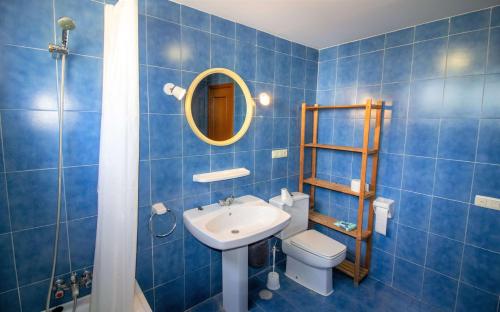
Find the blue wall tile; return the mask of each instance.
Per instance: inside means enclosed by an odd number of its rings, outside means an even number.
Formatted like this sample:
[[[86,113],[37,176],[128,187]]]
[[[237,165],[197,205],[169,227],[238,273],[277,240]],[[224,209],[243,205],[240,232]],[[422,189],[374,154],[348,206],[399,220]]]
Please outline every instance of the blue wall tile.
[[[468,13],[463,15],[456,16],[451,18],[450,25],[450,34],[453,34],[463,32],[470,31],[482,28],[488,27],[490,23],[490,14],[491,12],[489,8],[485,10]]]
[[[420,25],[415,27],[415,41],[427,40],[448,35],[449,23],[449,19],[440,20]]]
[[[496,53],[489,53],[488,55],[487,72],[490,73],[499,73],[500,71],[500,56]],[[500,28],[495,28],[490,30],[489,49],[491,51],[497,51],[500,47]]]
[[[269,83],[274,83],[274,69],[275,61],[274,56],[275,52],[262,48],[257,48],[257,61],[256,80],[260,82]]]
[[[189,308],[205,300],[210,297],[210,274],[208,274],[210,269],[209,267],[204,267],[195,271],[191,271],[190,273],[186,274],[185,285],[185,296],[186,308]]]
[[[495,165],[480,164],[476,164],[473,183],[472,198],[476,195],[481,195],[500,198],[500,182],[498,178],[500,172],[500,168]]]
[[[396,257],[394,272],[394,278],[393,282],[395,287],[408,294],[414,297],[418,297],[420,295],[421,287],[423,279],[423,268],[419,266],[403,260]]]
[[[275,37],[272,35],[262,31],[257,30],[257,45],[268,49],[273,50],[275,49]]]
[[[481,120],[479,132],[479,138],[477,154],[477,161],[491,163],[500,163],[500,127],[498,119],[485,119]]]
[[[14,266],[14,254],[12,249],[11,234],[2,234],[0,237],[0,249],[2,256],[1,260],[0,272],[0,276],[2,279],[2,283],[0,287],[0,292],[5,292],[5,291],[13,289],[17,287],[16,274]]]
[[[334,46],[336,47],[332,47],[320,50],[319,53],[319,60],[320,62],[323,61],[335,59],[337,58],[337,55],[338,47]]]
[[[146,0],[145,5],[146,13],[151,16],[157,17],[165,20],[177,23],[181,22],[180,21],[180,5],[171,1],[153,0]]]
[[[12,290],[10,291],[4,292],[0,294],[0,303],[4,309],[5,308],[7,311],[11,311],[16,312],[21,311],[20,309],[18,291],[16,290]]]
[[[409,107],[409,116],[415,118],[438,118],[441,116],[443,97],[444,80],[440,79],[435,79],[431,80],[415,81],[411,83],[411,93]]]
[[[424,278],[422,294],[422,298],[424,301],[441,308],[447,310],[454,306],[455,301],[458,287],[457,281],[449,278],[443,275],[438,274],[433,272],[427,269],[424,274]]]
[[[473,161],[475,157],[475,152],[477,139],[478,127],[479,123],[477,119],[443,119],[440,126],[438,156],[443,158],[461,160]],[[458,136],[461,140],[456,140]]]
[[[382,76],[383,51],[380,51],[361,55],[359,59],[358,85],[372,85],[378,83],[380,83]]]
[[[466,239],[467,243],[490,250],[497,252],[500,252],[500,236],[495,229],[500,225],[500,221],[497,215],[497,212],[493,210],[471,205],[469,212],[469,215],[467,227],[467,235]]]
[[[337,69],[337,76],[338,78],[336,84],[337,87],[347,87],[355,85],[358,76],[358,70],[359,56],[350,57],[344,58],[338,60]]]
[[[256,29],[243,25],[240,24],[236,24],[236,39],[238,40],[247,42],[253,45],[256,45]]]
[[[468,205],[464,203],[438,198],[433,198],[432,205],[432,211],[430,225],[430,232],[437,234],[456,240],[463,241],[464,237],[467,215]]]
[[[469,162],[465,162],[446,160],[438,160],[437,162],[434,192],[435,195],[446,198],[463,201],[468,201],[472,182],[473,168],[473,164]],[[455,180],[453,184],[449,182]]]
[[[93,265],[95,244],[95,235],[97,223],[97,216],[88,218],[71,221],[68,223],[69,239],[69,247],[71,251],[71,256],[70,254],[72,270],[84,268]]]
[[[422,230],[427,230],[429,219],[432,200],[430,196],[409,192],[403,191],[401,193],[401,200],[399,213],[398,218],[399,222],[406,225]]]
[[[154,113],[177,114],[181,112],[181,103],[171,96],[166,95],[163,91],[163,85],[168,82],[173,83],[176,85],[181,85],[181,74],[179,71],[153,67],[148,67],[148,84],[149,112]]]
[[[407,133],[405,150],[406,154],[420,156],[435,157],[437,150],[439,127],[439,120],[433,119],[409,119],[407,123]]]
[[[303,59],[295,57],[292,57],[291,66],[291,81],[290,86],[293,87],[300,88],[304,88],[305,86],[306,61]]]
[[[92,112],[66,112],[65,115],[63,144],[64,164],[66,166],[89,165],[97,164],[99,157],[100,114]]]
[[[279,52],[290,55],[291,53],[291,42],[285,39],[284,39],[277,37],[275,39],[275,47],[277,52]],[[309,59],[316,62],[318,61],[317,56],[317,55],[316,55],[316,59],[313,58],[315,57],[311,55],[312,59]],[[312,52],[312,50],[316,51],[316,54],[317,54],[317,50],[311,49]],[[308,53],[308,60],[310,55]],[[306,51],[309,52],[309,50]]]
[[[227,68],[233,70],[235,67],[235,60],[234,56],[235,52],[235,40],[219,36],[211,35],[211,67],[220,67]]]
[[[477,312],[492,311],[496,311],[498,304],[498,300],[497,296],[492,295],[464,283],[460,283],[457,299],[456,310],[462,312]]]
[[[210,15],[204,12],[185,6],[181,6],[181,24],[206,31],[210,31]]]
[[[384,65],[383,79],[384,83],[393,82],[400,82],[409,80],[411,67],[412,48],[412,45],[404,46],[385,50]]]
[[[338,57],[346,57],[354,55],[359,54],[360,41],[355,41],[353,42],[347,43],[339,46],[338,49]]]
[[[500,254],[466,245],[464,250],[461,279],[465,282],[490,292],[498,294],[500,290]],[[483,277],[488,276],[488,279]]]
[[[407,260],[417,264],[423,265],[425,260],[425,255],[427,238],[427,234],[426,232],[414,229],[404,226],[400,225],[398,228],[398,237],[396,249],[396,255]]]
[[[414,32],[414,28],[407,28],[405,29],[404,29],[389,33],[386,36],[386,48],[408,44],[413,42]]]
[[[433,187],[433,180],[435,168],[435,160],[431,158],[427,158],[410,156],[406,156],[405,161],[403,173],[403,189],[422,193],[427,194],[431,194]]]
[[[231,38],[235,39],[236,25],[234,22],[221,18],[217,16],[211,15],[211,31],[212,33]]]
[[[306,58],[307,49],[306,48],[304,45],[292,42],[292,56],[298,57],[304,59]]]
[[[482,112],[481,117],[489,117],[500,118],[500,105],[496,100],[500,95],[500,75],[487,75],[485,78],[485,82],[483,100]]]
[[[280,53],[276,53],[275,56],[274,80],[276,84],[287,86],[291,85],[290,84],[291,57],[288,55],[282,54]],[[248,60],[244,60],[244,62],[248,62]]]
[[[200,72],[210,67],[210,54],[208,49],[206,49],[210,44],[210,34],[194,29],[187,27],[182,27],[182,69],[189,71]]]
[[[361,40],[360,45],[360,53],[365,53],[373,51],[380,50],[384,48],[385,40],[385,35],[380,35],[378,36],[377,36]]]
[[[14,230],[21,230],[46,225],[53,224],[56,218],[57,196],[57,170],[41,170],[39,171],[29,171],[10,173],[7,176],[7,181],[12,228]],[[64,206],[64,197],[62,204]]]
[[[171,311],[180,312],[184,311],[184,301],[185,297],[184,286],[184,278],[178,278],[156,288],[154,293],[155,297],[155,309],[158,311]]]
[[[447,75],[452,76],[475,74],[480,74],[484,72],[484,70],[486,59],[488,32],[485,30],[450,36],[449,41],[447,60]]]
[[[163,21],[149,17],[147,19],[147,55],[149,64],[167,68],[178,69],[180,68],[181,58],[180,32],[180,25]],[[168,50],[168,54],[164,52]]]
[[[458,278],[460,270],[460,262],[463,248],[463,244],[456,241],[435,235],[431,234],[430,233],[428,243],[427,250],[426,267],[451,277]]]
[[[442,117],[456,117],[469,118],[480,117],[481,113],[481,107],[484,85],[484,76],[466,76],[468,77],[450,78],[445,81],[445,90]]]
[[[43,51],[6,46],[1,49],[0,70],[4,73],[9,73],[0,77],[1,86],[0,89],[0,95],[2,99],[0,107],[4,109],[15,108],[48,110],[57,110],[57,91],[55,81],[55,77],[54,62],[50,55]],[[27,83],[32,84],[30,88],[22,87],[24,88],[17,87]],[[68,77],[72,71],[68,68]],[[68,83],[71,87],[71,78],[70,77]]]
[[[18,279],[20,286],[28,284],[45,279],[50,278],[50,271],[52,263],[52,248],[55,237],[55,226],[52,225],[14,233],[13,238],[15,253],[15,257]],[[60,235],[59,250],[57,260],[57,267],[56,274],[62,274],[69,271],[69,260],[66,230],[61,230]],[[64,223],[61,228],[64,229],[65,225]],[[31,261],[36,258],[38,261]]]
[[[22,0],[15,3],[3,2],[0,7],[0,41],[4,43],[45,49],[48,43],[53,41],[53,2],[49,0],[36,1]],[[20,20],[25,22],[19,23]]]
[[[441,38],[417,43],[415,43],[413,54],[413,64],[412,75],[413,79],[438,78],[444,75],[446,63],[446,58],[447,38]]]
[[[48,168],[53,168],[57,167],[57,112],[31,111],[4,111],[1,113],[2,119],[2,128],[4,147],[5,167],[7,171]]]

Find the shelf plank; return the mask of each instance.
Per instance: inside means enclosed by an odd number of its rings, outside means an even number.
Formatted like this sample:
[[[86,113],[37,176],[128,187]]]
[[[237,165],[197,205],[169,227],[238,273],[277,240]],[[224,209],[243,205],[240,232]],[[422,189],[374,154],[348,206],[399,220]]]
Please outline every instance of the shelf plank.
[[[303,147],[316,148],[327,149],[334,150],[345,151],[361,153],[363,152],[363,148],[359,147],[345,146],[330,145],[324,144],[320,144],[308,143],[303,145],[305,146]],[[378,152],[376,149],[369,149],[367,154],[374,154]]]
[[[316,186],[327,189],[340,192],[351,195],[360,197],[360,193],[351,190],[350,186],[345,185],[331,182],[314,178],[310,177],[312,178],[303,179],[305,180],[303,182],[311,185]],[[374,194],[373,190],[368,192],[365,192],[365,199],[371,198]],[[370,188],[372,187],[371,185]]]
[[[309,220],[313,222],[329,228],[335,230],[344,234],[352,237],[355,238],[357,237],[357,230],[347,231],[344,229],[340,227],[334,225],[334,223],[338,220],[334,218],[311,210],[309,212]],[[362,233],[361,239],[365,240],[371,236],[371,232],[365,230]]]
[[[335,267],[338,270],[353,278],[354,278],[354,273],[355,265],[353,262],[346,259],[342,263]],[[368,275],[368,269],[361,266],[360,267],[360,280],[361,280]]]
[[[351,105],[340,105],[320,106],[316,107],[312,106],[307,106],[306,109],[309,110],[328,109],[365,109],[367,105],[363,104],[353,104]],[[373,109],[381,109],[382,107],[382,105],[373,104],[371,107]]]

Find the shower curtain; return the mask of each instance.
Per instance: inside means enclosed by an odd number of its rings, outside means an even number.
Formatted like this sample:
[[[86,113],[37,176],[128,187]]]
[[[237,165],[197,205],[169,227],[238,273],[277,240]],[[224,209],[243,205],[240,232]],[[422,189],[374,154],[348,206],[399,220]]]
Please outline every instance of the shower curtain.
[[[121,0],[115,5],[105,5],[105,12],[102,110],[101,125],[98,190],[98,216],[96,245],[94,261],[94,276],[91,300],[91,311],[97,312],[132,311],[134,298],[138,203],[139,126],[139,87],[138,36],[138,0]]]

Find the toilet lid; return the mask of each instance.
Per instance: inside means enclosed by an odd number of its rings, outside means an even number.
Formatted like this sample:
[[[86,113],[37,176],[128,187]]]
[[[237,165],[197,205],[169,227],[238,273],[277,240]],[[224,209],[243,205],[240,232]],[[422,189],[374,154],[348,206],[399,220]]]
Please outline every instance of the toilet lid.
[[[291,238],[291,244],[296,246],[309,252],[322,257],[327,258],[333,258],[342,253],[346,251],[346,246],[331,238],[314,230],[307,230],[296,235]]]

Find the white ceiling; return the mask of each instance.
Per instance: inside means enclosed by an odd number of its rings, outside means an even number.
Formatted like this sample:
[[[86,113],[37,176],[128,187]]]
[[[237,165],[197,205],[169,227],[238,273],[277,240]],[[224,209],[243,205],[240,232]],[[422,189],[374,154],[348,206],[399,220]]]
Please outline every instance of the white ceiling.
[[[315,48],[323,48],[380,34],[403,28],[500,4],[500,0],[174,0],[174,1],[196,9],[265,31],[277,36]]]

